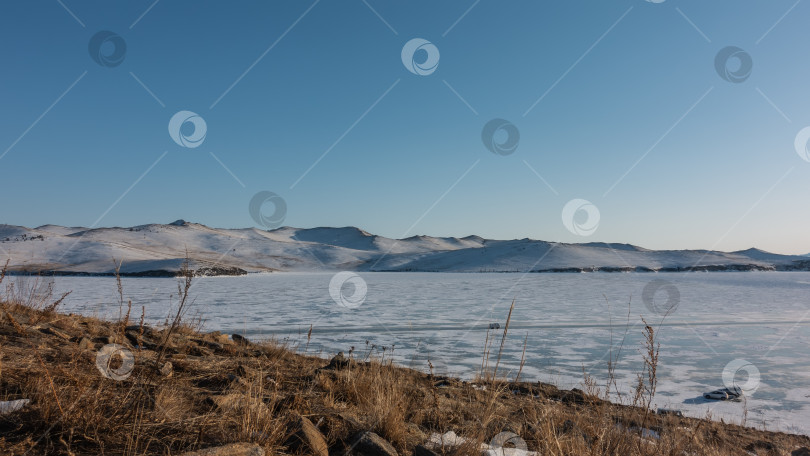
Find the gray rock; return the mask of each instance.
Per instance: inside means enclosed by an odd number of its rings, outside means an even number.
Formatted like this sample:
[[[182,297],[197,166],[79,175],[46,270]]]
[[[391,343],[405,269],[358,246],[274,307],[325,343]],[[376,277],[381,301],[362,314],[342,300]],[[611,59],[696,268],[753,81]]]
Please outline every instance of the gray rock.
[[[25,406],[30,403],[30,399],[18,399],[20,400],[4,401],[0,401],[0,415],[14,412],[21,409]]]
[[[396,450],[391,444],[375,433],[368,431],[364,431],[357,435],[353,441],[351,453],[361,456],[399,456]]]

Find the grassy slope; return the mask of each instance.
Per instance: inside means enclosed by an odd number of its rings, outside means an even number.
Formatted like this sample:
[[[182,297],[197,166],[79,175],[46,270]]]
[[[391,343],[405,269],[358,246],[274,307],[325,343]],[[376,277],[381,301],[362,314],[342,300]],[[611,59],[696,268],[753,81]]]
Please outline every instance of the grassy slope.
[[[705,420],[647,414],[640,408],[611,404],[576,390],[564,392],[548,384],[488,382],[476,384],[437,377],[378,361],[338,363],[329,368],[325,359],[302,355],[275,343],[237,343],[220,333],[201,333],[183,324],[169,334],[167,329],[145,328],[127,321],[113,322],[34,308],[4,301],[0,317],[0,400],[31,398],[31,404],[19,411],[0,416],[0,454],[21,455],[179,454],[185,451],[233,442],[258,442],[271,454],[296,454],[284,445],[299,414],[308,417],[326,437],[331,454],[342,454],[357,431],[372,430],[393,444],[401,454],[407,455],[433,432],[453,431],[476,442],[487,442],[502,430],[520,434],[530,449],[551,455],[687,455],[788,454],[800,446],[810,446],[810,438],[759,430]],[[108,342],[126,345],[134,355],[134,369],[125,380],[104,377],[96,366],[97,351]],[[643,438],[628,429],[641,425],[660,432],[659,440]],[[167,360],[174,367],[169,377],[157,369]],[[452,454],[476,454],[474,450],[463,448]]]

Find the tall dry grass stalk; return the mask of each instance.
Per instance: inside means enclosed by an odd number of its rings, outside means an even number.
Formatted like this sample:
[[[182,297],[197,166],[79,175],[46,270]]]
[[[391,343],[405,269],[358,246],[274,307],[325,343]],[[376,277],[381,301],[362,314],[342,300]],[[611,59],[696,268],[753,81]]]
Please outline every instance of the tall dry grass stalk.
[[[650,412],[650,408],[656,392],[658,383],[657,370],[659,360],[660,344],[656,339],[655,330],[642,318],[642,322],[644,323],[643,342],[645,350],[643,354],[643,358],[644,364],[642,372],[638,374],[641,391],[636,394],[641,397],[641,405],[644,410],[644,417],[642,421],[642,429],[646,426]]]
[[[499,367],[503,351],[504,346],[507,336],[512,314],[515,304],[515,299],[513,299],[508,315],[505,326],[502,336],[497,358],[493,376],[493,380],[497,380],[498,367]]]

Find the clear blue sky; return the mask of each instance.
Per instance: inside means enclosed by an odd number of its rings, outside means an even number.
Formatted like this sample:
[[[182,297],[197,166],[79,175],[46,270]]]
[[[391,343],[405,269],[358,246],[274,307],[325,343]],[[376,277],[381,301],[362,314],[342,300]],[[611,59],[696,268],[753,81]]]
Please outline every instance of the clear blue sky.
[[[651,248],[709,248],[732,250],[754,246],[781,253],[810,253],[810,164],[796,153],[794,139],[810,122],[809,2],[716,0],[509,1],[338,1],[206,2],[155,0],[121,2],[62,0],[0,3],[0,179],[5,190],[0,207],[0,222],[21,225],[127,226],[184,219],[219,227],[256,226],[247,206],[257,191],[274,191],[287,202],[286,226],[355,226],[392,238],[418,234],[552,240],[627,242]],[[575,197],[591,201],[600,211],[599,227],[589,238],[571,234],[561,221],[562,208]],[[169,118],[183,109],[197,113],[207,124],[207,135],[198,148],[181,148],[168,133]],[[430,41],[441,52],[437,68],[429,75],[412,74],[403,64],[400,51],[413,37]],[[482,128],[495,117],[509,120],[521,134],[517,149],[510,155],[493,154],[482,143]],[[726,82],[715,69],[715,56],[726,46],[738,46],[752,58],[753,70],[742,83]],[[105,67],[92,59],[87,45],[99,31],[113,31],[127,44],[123,62]],[[100,53],[107,56],[115,46],[107,41]],[[733,72],[740,61],[732,58],[727,67]]]

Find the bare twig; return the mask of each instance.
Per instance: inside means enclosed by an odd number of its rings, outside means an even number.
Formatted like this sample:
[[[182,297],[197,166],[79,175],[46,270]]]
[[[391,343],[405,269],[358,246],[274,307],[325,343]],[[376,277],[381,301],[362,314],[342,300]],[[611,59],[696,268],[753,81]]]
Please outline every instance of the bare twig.
[[[120,270],[123,260],[117,262],[113,257],[114,269],[114,275],[115,275],[118,294],[119,300],[119,320],[121,319],[123,310],[123,288],[120,274]]]
[[[189,291],[191,287],[193,278],[193,272],[189,267],[188,253],[185,259],[178,274],[182,279],[178,284],[178,307],[169,327],[166,331],[162,340],[156,361],[156,365],[160,367],[161,362],[165,354],[166,348],[172,334],[179,327],[186,310],[188,303]]]
[[[493,377],[493,379],[497,379],[497,373],[501,358],[503,349],[508,332],[509,327],[512,313],[515,305],[515,300],[513,299],[508,315],[503,334],[499,350]]]

